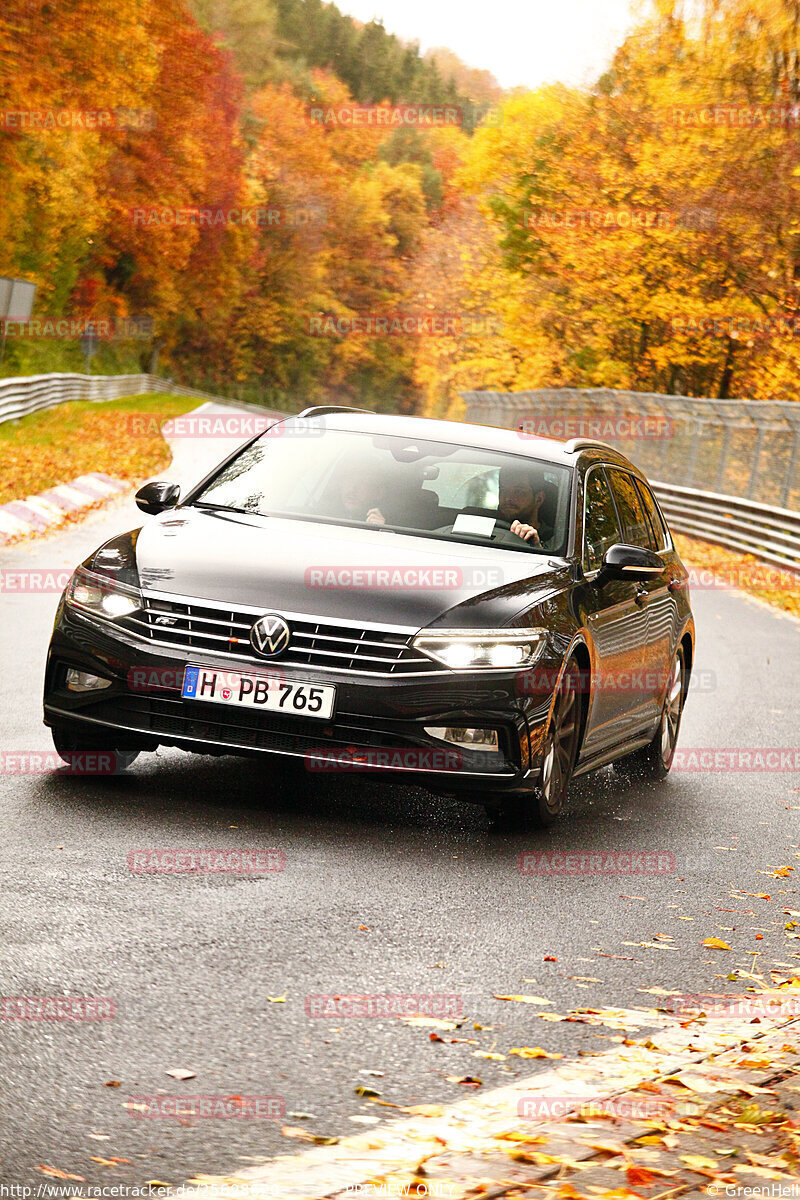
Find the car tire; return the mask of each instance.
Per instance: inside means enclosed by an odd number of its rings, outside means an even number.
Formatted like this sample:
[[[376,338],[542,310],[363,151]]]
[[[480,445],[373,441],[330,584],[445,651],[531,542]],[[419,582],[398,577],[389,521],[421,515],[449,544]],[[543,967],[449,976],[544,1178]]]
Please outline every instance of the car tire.
[[[67,765],[71,765],[73,756],[82,753],[112,753],[115,757],[115,773],[128,769],[141,752],[134,750],[120,750],[116,748],[114,737],[101,733],[84,734],[69,724],[56,723],[51,726],[51,734],[55,750]]]
[[[576,660],[570,659],[559,681],[544,746],[541,785],[527,798],[505,801],[501,798],[493,797],[485,802],[485,808],[490,821],[498,823],[523,820],[540,828],[549,827],[563,811],[576,761],[580,736],[581,716],[581,672]]]
[[[686,672],[683,648],[679,646],[673,659],[663,705],[657,729],[651,741],[644,747],[616,761],[613,765],[615,773],[625,779],[659,781],[666,777],[672,765],[678,738],[686,691]]]

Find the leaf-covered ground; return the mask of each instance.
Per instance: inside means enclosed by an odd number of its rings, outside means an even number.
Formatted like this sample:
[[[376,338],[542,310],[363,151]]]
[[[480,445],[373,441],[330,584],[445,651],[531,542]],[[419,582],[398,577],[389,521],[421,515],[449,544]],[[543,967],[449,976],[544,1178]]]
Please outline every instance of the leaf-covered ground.
[[[105,402],[75,401],[13,421],[0,424],[0,503],[25,498],[89,472],[103,472],[117,478],[135,482],[145,478],[168,464],[171,458],[169,447],[158,430],[164,421],[195,409],[201,401],[194,397],[182,397],[165,394],[149,394]]]
[[[679,553],[685,564],[691,571],[690,590],[710,586],[728,586],[735,587],[800,618],[800,576],[760,562],[751,555],[739,553],[699,540],[676,534],[674,540]]]

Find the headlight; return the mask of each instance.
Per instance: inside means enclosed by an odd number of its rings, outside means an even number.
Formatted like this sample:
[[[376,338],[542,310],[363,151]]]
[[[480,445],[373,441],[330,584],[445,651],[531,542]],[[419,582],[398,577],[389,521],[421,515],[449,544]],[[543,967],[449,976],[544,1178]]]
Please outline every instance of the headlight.
[[[546,629],[520,629],[505,631],[480,629],[476,630],[441,630],[434,633],[420,633],[413,640],[413,646],[429,657],[456,671],[483,669],[506,670],[524,669],[533,665],[542,655],[546,642]]]
[[[141,591],[110,576],[91,571],[84,567],[79,567],[75,572],[67,588],[66,599],[67,604],[80,610],[105,620],[112,620],[131,615],[142,607]]]

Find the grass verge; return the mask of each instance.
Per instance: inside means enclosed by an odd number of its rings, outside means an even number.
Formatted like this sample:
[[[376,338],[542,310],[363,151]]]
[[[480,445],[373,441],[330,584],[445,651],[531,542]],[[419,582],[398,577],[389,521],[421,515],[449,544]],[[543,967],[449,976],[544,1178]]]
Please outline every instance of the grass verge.
[[[740,553],[675,533],[674,540],[678,551],[685,565],[697,575],[693,587],[713,586],[712,577],[720,584],[734,587],[795,616],[800,618],[800,576],[760,562],[750,555]]]
[[[133,483],[153,474],[170,462],[170,450],[159,430],[163,422],[192,410],[203,402],[198,398],[156,393],[103,402],[74,401],[0,425],[0,503],[25,498],[89,472],[99,471]]]

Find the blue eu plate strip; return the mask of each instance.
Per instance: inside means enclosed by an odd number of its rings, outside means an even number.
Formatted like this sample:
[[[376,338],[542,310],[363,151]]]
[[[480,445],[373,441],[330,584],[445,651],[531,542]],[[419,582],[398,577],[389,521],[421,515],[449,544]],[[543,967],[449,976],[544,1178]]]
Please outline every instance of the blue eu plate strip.
[[[182,692],[183,698],[195,698],[196,692],[199,674],[198,667],[188,666],[185,671]]]

